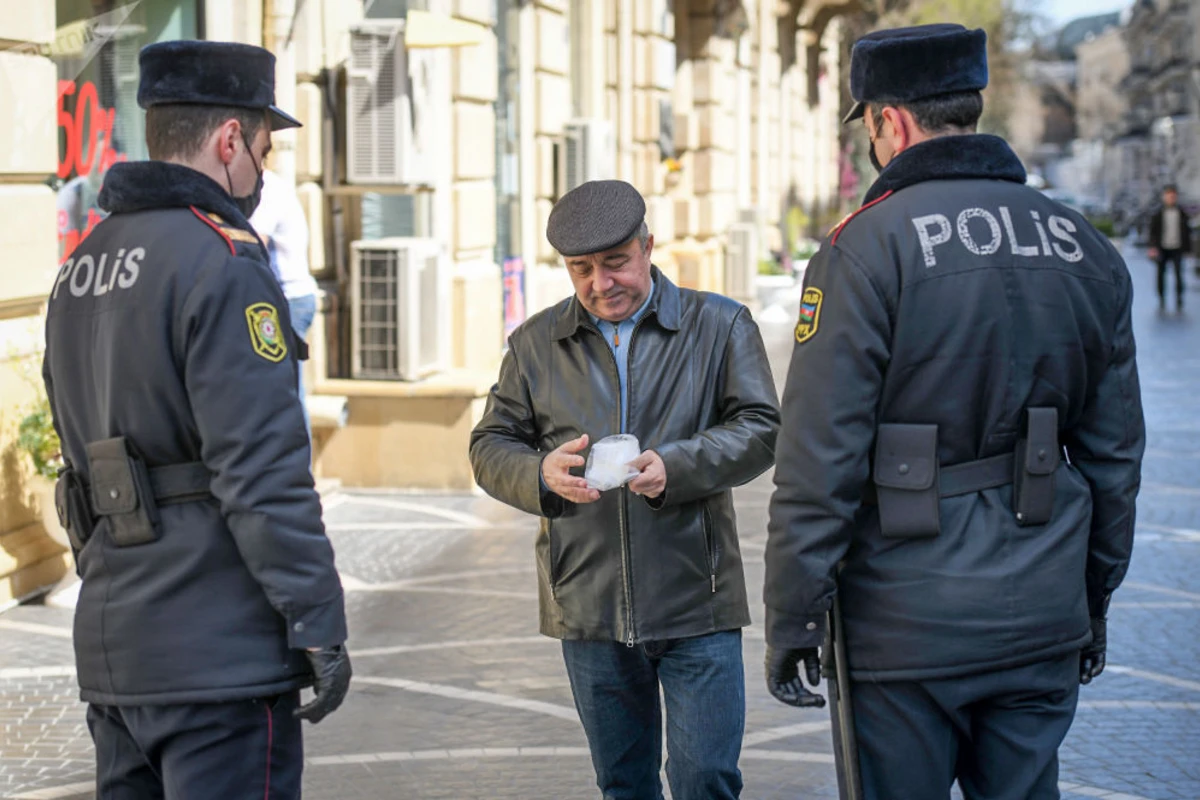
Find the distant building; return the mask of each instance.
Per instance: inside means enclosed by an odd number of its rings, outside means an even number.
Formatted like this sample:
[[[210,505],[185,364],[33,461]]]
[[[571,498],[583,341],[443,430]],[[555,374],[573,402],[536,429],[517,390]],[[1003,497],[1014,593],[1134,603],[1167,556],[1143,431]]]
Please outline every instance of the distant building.
[[[1137,220],[1156,204],[1163,183],[1172,182],[1178,184],[1183,204],[1200,204],[1200,66],[1193,55],[1200,52],[1200,4],[1192,0],[1136,0],[1123,31],[1130,60],[1130,71],[1118,89],[1129,101],[1117,148],[1121,151],[1113,163],[1115,183],[1122,187],[1114,201],[1119,210]]]

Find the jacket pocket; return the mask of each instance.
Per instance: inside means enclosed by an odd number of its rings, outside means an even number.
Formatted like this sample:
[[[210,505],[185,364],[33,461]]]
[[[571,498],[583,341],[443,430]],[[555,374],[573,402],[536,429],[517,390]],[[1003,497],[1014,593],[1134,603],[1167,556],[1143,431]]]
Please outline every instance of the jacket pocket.
[[[561,571],[560,565],[561,557],[560,535],[556,535],[553,520],[547,520],[547,536],[549,540],[549,580],[552,597],[557,601],[557,586]]]
[[[709,571],[711,592],[716,594],[716,587],[717,571],[719,564],[720,553],[709,509],[706,504],[702,506],[702,526],[703,530],[706,561]]]

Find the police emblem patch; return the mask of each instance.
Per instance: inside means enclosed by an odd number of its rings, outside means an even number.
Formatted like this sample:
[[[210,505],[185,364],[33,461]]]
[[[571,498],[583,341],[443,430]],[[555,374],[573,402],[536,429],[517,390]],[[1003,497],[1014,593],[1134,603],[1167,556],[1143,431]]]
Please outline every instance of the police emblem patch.
[[[287,346],[280,329],[279,315],[275,307],[267,303],[256,303],[246,308],[246,314],[252,345],[256,353],[268,361],[280,363],[287,354]]]
[[[823,296],[822,290],[812,287],[804,289],[800,305],[799,318],[795,331],[795,339],[798,344],[803,343],[812,338],[817,333]]]

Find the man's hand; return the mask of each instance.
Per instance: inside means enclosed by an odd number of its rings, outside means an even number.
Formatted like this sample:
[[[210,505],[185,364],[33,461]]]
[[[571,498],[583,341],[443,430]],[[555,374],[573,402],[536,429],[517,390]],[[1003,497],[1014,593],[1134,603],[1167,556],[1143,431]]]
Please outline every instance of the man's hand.
[[[341,705],[348,691],[352,673],[349,657],[344,645],[305,651],[313,671],[315,681],[314,686],[316,697],[310,702],[294,711],[295,717],[317,723]]]
[[[547,455],[541,465],[542,479],[551,492],[572,503],[583,504],[595,502],[600,499],[600,491],[589,488],[584,478],[572,475],[569,471],[572,467],[584,466],[585,460],[579,453],[588,447],[588,435],[584,435],[562,445]]]
[[[768,645],[766,652],[765,666],[767,687],[771,695],[781,702],[796,707],[822,708],[826,703],[825,698],[805,688],[799,675],[798,664],[803,661],[808,682],[814,687],[820,683],[820,665],[817,647],[794,649],[775,648]]]
[[[1102,618],[1092,618],[1091,623],[1093,641],[1083,648],[1080,653],[1080,683],[1086,685],[1101,674],[1106,664],[1106,620]]]
[[[1150,260],[1157,260],[1160,254],[1159,249],[1155,247],[1151,247],[1147,249],[1147,255]]]
[[[642,473],[628,484],[629,488],[634,494],[642,495],[650,499],[656,499],[665,491],[667,478],[665,465],[660,456],[652,450],[647,450],[630,462],[630,466]]]

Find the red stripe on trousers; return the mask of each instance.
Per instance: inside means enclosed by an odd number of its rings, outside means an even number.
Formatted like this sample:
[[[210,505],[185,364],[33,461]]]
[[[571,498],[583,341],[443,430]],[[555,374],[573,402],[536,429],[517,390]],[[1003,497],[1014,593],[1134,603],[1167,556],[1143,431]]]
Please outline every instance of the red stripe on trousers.
[[[270,778],[271,756],[273,744],[273,711],[269,702],[266,701],[268,742],[267,743],[266,776],[266,785],[264,795],[264,800],[270,800]]]

